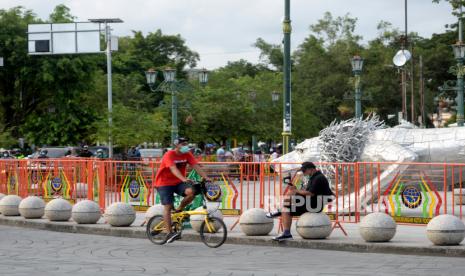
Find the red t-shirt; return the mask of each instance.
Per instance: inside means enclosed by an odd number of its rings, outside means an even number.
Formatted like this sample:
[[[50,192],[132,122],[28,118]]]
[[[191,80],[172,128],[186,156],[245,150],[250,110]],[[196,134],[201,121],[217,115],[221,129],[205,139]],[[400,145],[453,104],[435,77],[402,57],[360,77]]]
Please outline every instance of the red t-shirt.
[[[191,166],[195,165],[199,162],[195,158],[191,152],[183,154],[178,154],[175,150],[171,150],[166,152],[161,161],[161,163],[156,175],[155,182],[155,187],[168,186],[174,186],[180,183],[182,181],[171,173],[170,167],[174,165],[178,168],[182,175],[186,175],[187,163]]]

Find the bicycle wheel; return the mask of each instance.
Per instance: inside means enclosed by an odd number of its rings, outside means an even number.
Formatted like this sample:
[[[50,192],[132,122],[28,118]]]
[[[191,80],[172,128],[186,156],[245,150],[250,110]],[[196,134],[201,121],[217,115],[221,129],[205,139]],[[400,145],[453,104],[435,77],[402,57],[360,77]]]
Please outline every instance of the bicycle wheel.
[[[211,217],[203,221],[200,228],[200,236],[203,243],[209,247],[216,248],[222,245],[226,241],[227,235],[227,229],[222,219]]]
[[[153,243],[158,245],[162,245],[166,243],[168,232],[167,230],[166,232],[165,222],[164,224],[163,216],[159,215],[156,215],[149,220],[146,227],[146,233],[149,240]]]

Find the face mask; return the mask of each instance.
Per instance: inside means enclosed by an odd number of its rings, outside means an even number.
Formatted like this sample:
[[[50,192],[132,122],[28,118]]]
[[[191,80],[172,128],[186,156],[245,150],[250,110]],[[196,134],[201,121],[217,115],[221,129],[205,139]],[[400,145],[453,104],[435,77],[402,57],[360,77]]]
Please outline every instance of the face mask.
[[[189,146],[183,146],[180,148],[180,152],[182,153],[186,153],[190,151],[190,150]]]

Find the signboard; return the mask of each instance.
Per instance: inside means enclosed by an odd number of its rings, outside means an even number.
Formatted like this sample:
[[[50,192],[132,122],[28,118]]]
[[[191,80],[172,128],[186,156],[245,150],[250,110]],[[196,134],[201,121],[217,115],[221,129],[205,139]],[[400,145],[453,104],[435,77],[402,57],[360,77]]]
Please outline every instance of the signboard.
[[[3,67],[4,65],[4,61],[3,57],[0,57],[0,67]]]
[[[75,22],[75,23],[31,24],[28,25],[28,51],[30,55],[70,54],[89,53],[101,53],[100,43],[101,25],[100,23],[87,22]]]

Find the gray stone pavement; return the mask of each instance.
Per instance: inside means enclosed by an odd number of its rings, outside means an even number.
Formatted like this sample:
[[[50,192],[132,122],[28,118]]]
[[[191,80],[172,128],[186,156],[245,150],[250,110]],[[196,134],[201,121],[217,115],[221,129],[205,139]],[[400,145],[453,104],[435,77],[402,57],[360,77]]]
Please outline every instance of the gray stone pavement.
[[[435,246],[426,238],[426,226],[413,226],[399,225],[395,236],[390,243],[368,243],[362,240],[358,232],[358,224],[348,223],[342,223],[349,235],[345,237],[339,229],[334,230],[328,239],[320,240],[304,240],[293,230],[295,240],[278,243],[271,241],[271,236],[277,234],[277,221],[276,219],[275,228],[268,236],[260,236],[250,237],[242,234],[238,225],[233,231],[229,231],[226,243],[232,244],[264,246],[301,248],[314,249],[347,251],[373,253],[389,253],[407,255],[422,255],[455,257],[465,257],[465,245],[463,244],[456,246]],[[136,221],[129,227],[112,227],[102,218],[98,224],[90,225],[79,225],[72,221],[66,222],[50,222],[46,219],[25,219],[21,217],[5,217],[0,214],[0,225],[48,230],[62,232],[110,236],[146,239],[145,227],[139,227],[144,218],[144,213],[137,213]],[[191,241],[200,242],[199,234],[189,229],[183,230],[183,241]],[[225,222],[229,228],[237,219],[237,217],[225,217]]]
[[[4,226],[0,226],[0,275],[147,275],[371,275],[465,275],[465,264],[461,258],[453,258],[344,252],[293,248],[235,245],[226,244],[218,249],[210,249],[200,243],[184,242],[180,241],[164,246],[153,245],[148,240],[55,232]]]

